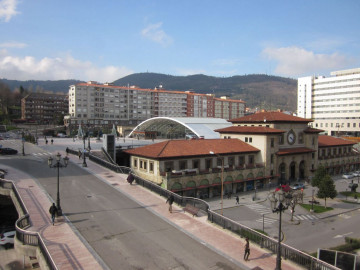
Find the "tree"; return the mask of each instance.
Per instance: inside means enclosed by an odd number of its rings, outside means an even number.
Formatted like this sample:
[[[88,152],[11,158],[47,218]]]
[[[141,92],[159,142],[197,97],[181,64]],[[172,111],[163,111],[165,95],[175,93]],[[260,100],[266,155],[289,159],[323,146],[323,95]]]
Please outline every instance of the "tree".
[[[314,187],[319,187],[319,186],[322,181],[327,175],[325,167],[324,168],[321,164],[316,171],[314,176],[311,181],[311,185]]]
[[[323,178],[318,186],[319,190],[318,189],[317,196],[320,198],[324,198],[325,200],[325,208],[327,207],[326,204],[326,199],[329,198],[333,199],[334,198],[337,196],[337,191],[336,191],[334,182],[331,177],[330,175],[326,174],[324,178]]]

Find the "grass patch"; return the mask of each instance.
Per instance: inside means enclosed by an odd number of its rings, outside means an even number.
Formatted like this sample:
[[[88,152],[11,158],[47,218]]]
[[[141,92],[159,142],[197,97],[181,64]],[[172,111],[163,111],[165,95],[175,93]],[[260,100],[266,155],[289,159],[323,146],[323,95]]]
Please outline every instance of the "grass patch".
[[[342,191],[344,192],[339,192],[341,195],[354,198],[356,195],[359,199],[360,197],[360,192]]]
[[[353,204],[360,204],[359,202],[346,200],[340,200],[344,203]]]
[[[265,232],[259,229],[253,229],[256,231],[267,236],[268,236],[268,233]]]
[[[324,208],[326,207],[319,205],[315,205],[314,203],[313,208],[315,213],[321,213],[333,210],[334,209],[330,207]],[[311,208],[312,210],[312,205],[310,204],[300,204],[300,206],[309,211],[310,211]]]

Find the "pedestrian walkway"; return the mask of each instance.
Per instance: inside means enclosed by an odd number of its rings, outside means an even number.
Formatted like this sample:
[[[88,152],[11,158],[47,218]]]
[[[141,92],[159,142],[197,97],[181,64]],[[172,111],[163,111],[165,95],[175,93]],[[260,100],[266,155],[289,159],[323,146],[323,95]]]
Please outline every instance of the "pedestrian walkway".
[[[309,214],[302,214],[298,215],[294,215],[293,218],[295,220],[307,220],[311,221],[318,220],[319,218],[318,216]]]
[[[17,188],[30,216],[31,222],[31,226],[27,230],[38,232],[41,236],[57,267],[62,270],[79,269],[104,269],[96,259],[94,255],[97,255],[91,252],[72,229],[71,224],[67,223],[64,217],[57,217],[54,227],[52,224],[49,212],[49,208],[52,202],[48,196],[35,180],[26,174],[11,167],[2,165],[1,168],[7,170],[6,178],[14,181]],[[23,258],[25,264],[29,263],[30,259],[28,256]]]

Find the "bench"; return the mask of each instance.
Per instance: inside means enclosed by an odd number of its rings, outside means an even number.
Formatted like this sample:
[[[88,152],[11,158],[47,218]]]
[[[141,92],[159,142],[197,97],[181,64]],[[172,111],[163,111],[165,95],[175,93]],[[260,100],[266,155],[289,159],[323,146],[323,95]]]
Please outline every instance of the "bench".
[[[185,213],[185,211],[193,215],[193,218],[196,214],[196,217],[200,209],[195,207],[196,206],[189,205],[191,204],[186,204],[186,205],[183,209]]]
[[[316,204],[320,204],[320,202],[315,200],[313,201],[309,201],[309,203],[310,203],[313,204],[311,203]]]

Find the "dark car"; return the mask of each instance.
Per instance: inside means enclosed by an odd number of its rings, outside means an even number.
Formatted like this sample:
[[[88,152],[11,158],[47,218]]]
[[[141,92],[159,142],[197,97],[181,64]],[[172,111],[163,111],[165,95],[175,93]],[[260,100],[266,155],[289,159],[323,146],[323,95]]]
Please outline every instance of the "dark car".
[[[0,148],[0,154],[5,155],[13,155],[18,153],[19,152],[15,149],[9,148]]]

